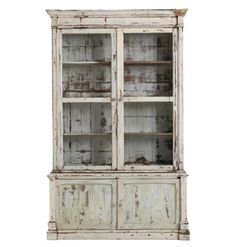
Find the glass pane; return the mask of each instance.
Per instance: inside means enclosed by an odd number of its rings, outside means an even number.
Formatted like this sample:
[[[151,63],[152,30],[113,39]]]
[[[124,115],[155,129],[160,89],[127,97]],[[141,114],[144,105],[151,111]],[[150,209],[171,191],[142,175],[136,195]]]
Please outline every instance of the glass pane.
[[[63,84],[63,97],[109,97],[111,94],[111,34],[64,34],[62,38],[62,58],[63,66],[62,70]]]
[[[143,33],[139,34],[135,33],[133,34],[124,34],[124,96],[172,96],[172,33],[149,33],[147,34]]]
[[[173,111],[171,102],[145,103],[124,103],[124,110],[125,148],[124,146],[125,154],[125,165],[171,165],[173,162],[173,140],[172,133],[173,129],[172,112]]]
[[[64,136],[64,152],[63,150],[64,164],[66,166],[89,166],[102,166],[107,165],[111,166],[112,162],[112,153],[111,136]]]
[[[112,129],[111,108],[111,104],[107,103],[68,103],[63,105],[63,116],[64,144],[64,148],[63,152],[64,156],[64,165],[79,165],[77,166],[84,165],[90,166],[97,165],[111,165],[112,159],[112,148],[111,133]]]

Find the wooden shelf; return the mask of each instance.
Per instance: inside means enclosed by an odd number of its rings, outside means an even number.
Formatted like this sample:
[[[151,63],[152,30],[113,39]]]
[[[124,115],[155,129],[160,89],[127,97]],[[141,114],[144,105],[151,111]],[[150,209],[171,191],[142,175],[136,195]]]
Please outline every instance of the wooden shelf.
[[[125,166],[134,166],[133,168],[139,167],[137,168],[142,168],[142,170],[145,170],[145,166],[154,166],[158,167],[162,166],[170,169],[173,169],[173,164],[168,163],[164,164],[166,163],[159,163],[149,162],[151,163],[147,162],[141,163],[129,162],[130,161],[124,163]]]
[[[124,61],[124,64],[127,65],[151,65],[166,64],[172,64],[172,61],[170,60],[166,61]]]
[[[107,136],[111,135],[111,132],[103,132],[99,133],[63,133],[64,136]]]
[[[127,132],[123,133],[126,135],[141,136],[171,136],[174,134],[171,132],[162,133],[160,132]]]
[[[74,97],[63,97],[62,100],[63,103],[109,103],[111,102],[111,98],[109,97],[82,97],[78,98]]]
[[[171,96],[145,96],[133,97],[125,96],[124,98],[124,102],[173,102],[173,97]]]
[[[78,62],[64,62],[61,64],[66,65],[110,65],[111,63],[111,61],[80,61]]]

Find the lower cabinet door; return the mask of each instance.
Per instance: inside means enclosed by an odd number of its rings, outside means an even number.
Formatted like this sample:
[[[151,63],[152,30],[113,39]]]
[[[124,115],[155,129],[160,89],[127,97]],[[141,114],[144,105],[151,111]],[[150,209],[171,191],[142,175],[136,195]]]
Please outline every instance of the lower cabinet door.
[[[116,180],[84,179],[80,179],[78,180],[59,180],[57,184],[57,193],[56,197],[57,209],[56,214],[57,222],[57,226],[59,230],[67,230],[90,229],[114,229],[116,225],[116,201],[117,203],[116,194]]]
[[[138,179],[131,178],[127,179],[119,179],[118,186],[119,209],[118,210],[119,229],[168,229],[179,229],[179,217],[180,213],[179,207],[180,203],[179,194],[180,186],[179,179],[174,178],[168,179],[151,179],[143,178]]]

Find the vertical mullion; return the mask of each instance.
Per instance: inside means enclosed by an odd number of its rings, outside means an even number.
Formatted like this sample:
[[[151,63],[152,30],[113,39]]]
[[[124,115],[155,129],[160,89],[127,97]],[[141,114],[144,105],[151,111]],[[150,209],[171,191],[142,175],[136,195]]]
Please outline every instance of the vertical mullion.
[[[63,166],[63,123],[62,102],[62,52],[62,37],[61,30],[57,28],[56,33],[56,61],[52,62],[55,63],[56,76],[54,83],[56,87],[56,91],[54,97],[56,97],[55,101],[56,105],[55,106],[56,110],[54,114],[56,114],[55,118],[56,120],[56,124],[57,128],[56,133],[56,146],[57,160],[55,166],[56,170],[61,170]]]
[[[124,198],[123,194],[124,194],[123,182],[121,178],[117,178],[117,199],[118,197],[117,202],[117,229],[122,229],[124,220],[123,217],[124,217],[123,208],[123,202],[124,204],[123,196]]]
[[[112,114],[112,170],[116,170],[117,168],[117,110],[116,97],[117,91],[116,93],[117,81],[116,77],[117,71],[117,48],[116,31],[112,31],[111,33],[112,51],[112,55],[111,53],[112,58],[111,65],[112,66],[111,70],[111,74],[112,80],[111,79],[112,86],[111,84],[112,90],[111,100]]]
[[[177,101],[178,103],[178,81],[177,76],[178,72],[177,55],[177,43],[178,45],[177,38],[177,29],[175,28],[173,29],[172,40],[172,70],[173,92],[173,116],[172,120],[173,136],[173,166],[176,170],[178,167],[178,144],[177,146],[178,140],[178,127],[177,129],[178,124],[177,120],[178,112]]]
[[[57,132],[57,88],[57,64],[57,29],[54,27],[52,27],[52,96],[53,102],[52,106],[53,116],[53,170],[56,170],[57,168],[57,161],[58,155],[57,142],[58,144],[57,137],[58,139]]]
[[[124,111],[123,94],[124,82],[123,84],[124,72],[124,68],[123,47],[123,32],[119,29],[117,29],[117,165],[118,170],[123,168],[124,164]]]
[[[184,17],[180,16],[178,18],[178,26],[179,24],[178,31],[178,79],[178,157],[179,155],[178,161],[179,165],[179,169],[182,170],[184,169],[183,164],[183,151],[184,153],[183,146],[183,18]]]

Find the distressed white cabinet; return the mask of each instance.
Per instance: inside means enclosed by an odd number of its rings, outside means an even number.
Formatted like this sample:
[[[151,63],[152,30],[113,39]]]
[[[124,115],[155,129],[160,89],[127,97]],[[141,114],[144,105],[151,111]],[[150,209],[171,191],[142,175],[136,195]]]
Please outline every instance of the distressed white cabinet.
[[[183,96],[182,55],[183,29],[183,18],[186,12],[185,8],[164,10],[98,10],[47,10],[52,19],[53,120],[53,169],[49,176],[50,182],[50,216],[48,234],[48,239],[178,239],[185,240],[189,239],[186,200],[186,175],[183,164]]]

